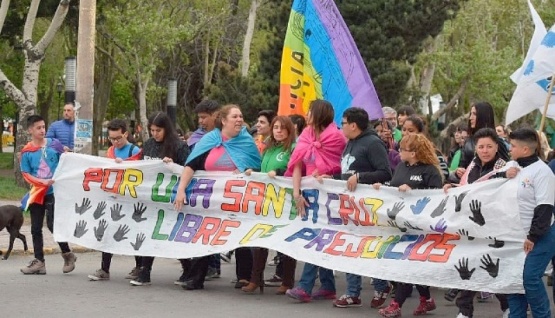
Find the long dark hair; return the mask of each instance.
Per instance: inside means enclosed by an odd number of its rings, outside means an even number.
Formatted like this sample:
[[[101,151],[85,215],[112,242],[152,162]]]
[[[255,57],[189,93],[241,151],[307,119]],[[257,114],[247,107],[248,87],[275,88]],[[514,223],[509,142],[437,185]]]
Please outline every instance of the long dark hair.
[[[315,100],[310,103],[309,110],[311,114],[312,120],[312,125],[315,131],[319,133],[323,132],[333,121],[334,117],[334,110],[332,105],[329,101],[323,100]]]
[[[172,160],[176,161],[177,154],[176,149],[177,151],[178,146],[181,141],[174,126],[172,121],[166,113],[162,112],[158,112],[151,115],[148,119],[148,126],[149,132],[152,125],[159,127],[164,129],[164,137],[162,141],[162,153],[158,155],[161,158],[165,157],[172,158]]]
[[[476,124],[474,128],[470,125],[470,119],[468,123],[469,131],[469,135],[471,136],[481,128],[491,128],[495,129],[495,121],[494,112],[493,108],[491,104],[487,102],[479,102],[472,105],[476,111]]]

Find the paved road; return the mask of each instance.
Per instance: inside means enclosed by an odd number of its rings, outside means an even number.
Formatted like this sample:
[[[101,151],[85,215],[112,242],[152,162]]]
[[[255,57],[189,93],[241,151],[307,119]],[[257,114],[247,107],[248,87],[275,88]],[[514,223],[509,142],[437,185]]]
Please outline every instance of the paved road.
[[[61,274],[62,260],[60,254],[46,255],[47,275],[41,276],[26,276],[19,273],[19,268],[31,259],[31,255],[14,255],[7,261],[0,261],[0,273],[1,317],[135,317],[249,317],[282,318],[286,315],[301,317],[379,317],[376,311],[369,306],[372,291],[368,279],[364,280],[363,301],[363,308],[340,309],[332,307],[331,301],[317,301],[306,304],[297,303],[286,297],[273,294],[274,288],[266,288],[263,295],[247,295],[234,288],[230,281],[234,272],[234,264],[222,264],[222,278],[207,282],[204,290],[186,291],[171,283],[179,276],[180,264],[174,259],[156,259],[152,276],[153,285],[149,286],[137,287],[130,286],[124,277],[134,264],[132,257],[115,256],[112,263],[111,280],[102,282],[89,282],[86,276],[99,268],[100,254],[96,252],[78,254],[77,269],[71,274]],[[427,316],[431,317],[456,317],[457,311],[455,305],[442,299],[443,291],[433,289],[439,307]],[[496,299],[485,303],[477,303],[476,318],[502,317]],[[410,317],[418,301],[416,290],[414,296],[408,299],[405,308],[404,317]],[[345,287],[344,275],[338,272],[337,279],[338,291],[344,291]],[[266,276],[270,276],[274,268],[269,266],[266,271]],[[301,274],[298,268],[297,275]]]

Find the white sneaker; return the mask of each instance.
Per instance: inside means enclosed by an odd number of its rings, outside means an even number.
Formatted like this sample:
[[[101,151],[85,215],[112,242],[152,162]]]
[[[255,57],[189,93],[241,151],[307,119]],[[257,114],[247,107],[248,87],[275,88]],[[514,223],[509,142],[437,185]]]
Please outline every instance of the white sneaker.
[[[470,318],[468,316],[464,315],[461,313],[459,313],[456,318]]]
[[[510,310],[511,309],[506,309],[503,313],[503,314],[502,318],[509,318]]]

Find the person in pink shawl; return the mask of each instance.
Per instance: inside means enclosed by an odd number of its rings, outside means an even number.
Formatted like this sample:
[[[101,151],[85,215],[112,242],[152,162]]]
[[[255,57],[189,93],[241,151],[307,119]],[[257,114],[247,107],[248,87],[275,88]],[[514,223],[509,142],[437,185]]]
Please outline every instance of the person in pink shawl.
[[[309,205],[301,190],[301,177],[310,176],[317,178],[323,175],[331,175],[341,173],[341,156],[346,144],[346,139],[334,122],[334,107],[326,100],[315,100],[311,103],[307,116],[307,126],[299,137],[295,149],[292,154],[285,175],[293,178],[293,194],[296,206],[304,222],[309,219],[305,210]],[[287,290],[286,295],[302,302],[308,302],[314,299],[335,299],[335,282],[332,270],[322,268],[312,264],[305,263],[302,275],[297,287]],[[318,272],[321,284],[321,288],[313,294],[312,292]],[[314,223],[317,216],[313,216]]]

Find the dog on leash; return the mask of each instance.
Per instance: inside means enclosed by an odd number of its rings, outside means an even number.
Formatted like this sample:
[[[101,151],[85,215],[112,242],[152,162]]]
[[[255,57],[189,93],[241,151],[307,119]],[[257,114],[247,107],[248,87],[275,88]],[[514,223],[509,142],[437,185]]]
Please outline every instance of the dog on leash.
[[[24,247],[24,251],[27,251],[28,249],[26,238],[20,231],[24,221],[23,215],[21,211],[21,208],[13,205],[5,205],[0,207],[0,232],[5,228],[9,232],[10,236],[9,248],[3,258],[3,260],[7,260],[12,250],[15,239],[18,238],[23,242]],[[0,250],[0,255],[2,253]]]

